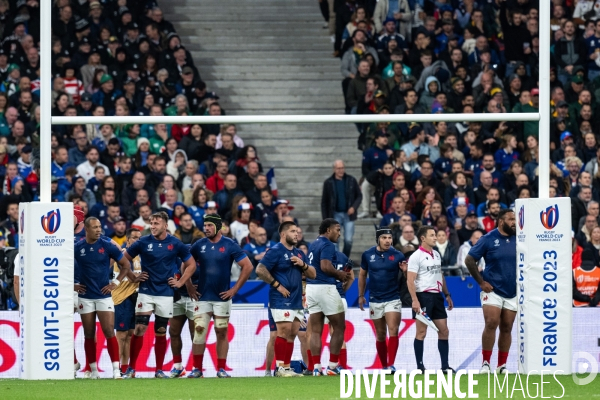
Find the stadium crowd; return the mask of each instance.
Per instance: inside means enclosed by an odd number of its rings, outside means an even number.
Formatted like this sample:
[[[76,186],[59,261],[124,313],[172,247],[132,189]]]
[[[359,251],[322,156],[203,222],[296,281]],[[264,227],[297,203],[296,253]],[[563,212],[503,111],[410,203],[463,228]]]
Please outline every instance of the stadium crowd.
[[[535,0],[414,0],[344,1],[322,0],[321,8],[334,42],[334,56],[341,58],[342,89],[348,114],[529,113],[539,110],[539,37],[538,26],[539,2]],[[404,253],[419,246],[414,234],[419,225],[435,225],[443,265],[451,273],[465,272],[464,257],[481,235],[494,229],[499,210],[514,205],[515,199],[536,197],[538,190],[538,122],[502,122],[469,122],[466,114],[464,123],[358,123],[358,147],[363,153],[360,187],[363,203],[353,218],[378,217],[382,226],[390,226],[394,233],[394,245]],[[573,267],[580,267],[582,252],[600,263],[599,190],[600,42],[600,0],[552,0],[551,113],[551,137],[550,195],[572,197]],[[348,206],[342,201],[335,211],[346,211]]]
[[[236,125],[172,125],[158,124],[130,125],[52,125],[52,201],[71,201],[84,210],[86,216],[95,216],[101,220],[104,233],[121,245],[126,241],[125,231],[132,226],[146,235],[149,231],[149,217],[154,211],[166,211],[169,216],[169,232],[187,244],[203,236],[203,215],[217,211],[224,219],[224,235],[237,239],[256,265],[272,242],[280,223],[289,217],[288,201],[277,198],[271,191],[259,160],[257,149],[237,135]],[[56,0],[54,4],[52,31],[53,116],[224,115],[218,95],[208,90],[189,51],[155,0],[74,1]],[[38,200],[39,164],[39,0],[0,0],[0,174],[2,181],[0,204],[0,246],[18,247],[18,203]]]

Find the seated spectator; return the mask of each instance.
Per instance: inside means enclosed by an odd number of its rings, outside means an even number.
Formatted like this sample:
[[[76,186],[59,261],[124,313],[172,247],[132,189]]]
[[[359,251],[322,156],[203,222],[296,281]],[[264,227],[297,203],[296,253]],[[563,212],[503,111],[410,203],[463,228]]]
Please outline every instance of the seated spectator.
[[[496,228],[496,223],[499,211],[500,211],[501,207],[499,202],[495,200],[492,200],[487,203],[487,215],[480,220],[480,225],[486,232],[486,233],[491,231]]]
[[[514,161],[518,159],[520,154],[517,150],[517,141],[515,135],[508,134],[503,136],[502,141],[499,148],[495,154],[495,161],[497,166],[502,172],[506,172]]]
[[[273,237],[276,232],[278,232],[279,225],[284,222],[284,218],[289,217],[295,222],[295,219],[290,215],[290,211],[294,209],[289,203],[289,201],[282,199],[278,199],[273,205],[273,211],[266,216],[262,225],[267,231],[267,237]]]
[[[423,188],[415,200],[415,204],[411,211],[414,216],[419,220],[423,220],[429,218],[430,214],[430,210],[432,203],[436,200],[443,204],[443,200],[432,186],[428,186]]]
[[[80,198],[87,203],[88,207],[93,207],[96,202],[95,196],[86,186],[86,182],[84,178],[80,176],[75,176],[72,182],[73,188],[66,192],[65,197],[66,201],[71,201],[71,198],[76,196]]]
[[[243,195],[243,192],[237,188],[237,177],[233,174],[227,173],[223,182],[223,189],[216,192],[213,199],[217,203],[219,216],[220,214],[223,219],[230,210],[232,204],[233,198],[237,195]]]
[[[465,260],[468,254],[472,247],[476,245],[479,239],[483,236],[483,231],[476,229],[472,231],[470,238],[461,245],[458,251],[457,258],[457,264],[461,269],[463,275],[468,273],[468,269],[465,263]],[[477,263],[479,273],[485,269],[485,261],[483,257]]]
[[[232,222],[230,226],[231,233],[234,239],[241,245],[243,240],[248,236],[249,232],[249,224],[251,217],[253,208],[252,204],[246,202],[239,204],[236,208],[232,209]]]
[[[446,275],[453,275],[454,270],[450,268],[455,266],[457,262],[457,251],[454,247],[449,241],[445,230],[438,230],[436,234],[436,243],[435,250],[440,254],[441,258],[441,265],[442,269]]]
[[[175,180],[179,179],[180,174],[183,174],[186,169],[186,167],[188,160],[186,153],[182,150],[175,150],[175,152],[172,160],[168,161],[166,165],[166,170],[167,174],[171,175]]]
[[[388,145],[388,140],[389,136],[386,132],[380,131],[376,134],[375,141],[375,145],[363,152],[362,171],[363,176],[366,177],[372,172],[382,169],[388,158],[393,152]],[[359,218],[363,218],[370,215],[371,197],[375,190],[375,186],[365,179],[361,186],[361,190],[363,199],[362,204],[362,210],[358,217]]]
[[[259,226],[256,230],[255,238],[249,243],[243,246],[243,251],[247,254],[253,265],[255,268],[264,256],[267,250],[275,244],[268,239],[266,230]]]
[[[189,206],[188,211],[191,215],[193,219],[196,226],[203,229],[204,223],[205,206],[210,199],[207,193],[207,190],[200,186],[198,186],[194,189],[193,196],[193,205]]]
[[[205,235],[198,227],[194,225],[192,216],[189,213],[185,212],[179,216],[179,227],[173,235],[180,240],[185,244],[191,244],[195,241],[201,238],[205,237]]]
[[[95,175],[95,169],[100,166],[104,171],[105,175],[110,175],[110,171],[107,166],[104,165],[99,162],[100,155],[98,150],[95,146],[91,146],[86,149],[86,161],[79,164],[77,168],[78,175],[83,177],[87,184]]]
[[[406,224],[402,229],[402,234],[399,240],[397,245],[394,246],[403,253],[407,253],[408,252],[417,250],[419,247],[419,242],[415,235],[415,230],[411,224]]]
[[[591,237],[592,232],[595,227],[598,227],[598,223],[597,218],[591,215],[587,215],[583,226],[575,236],[575,237],[580,247],[585,247],[587,243],[591,242],[592,238]]]
[[[252,162],[256,162],[258,164],[259,170],[261,173],[263,170],[262,166],[259,160],[258,153],[256,147],[252,145],[247,145],[238,151],[237,155],[237,159],[234,164],[232,161],[229,165],[229,170],[235,173],[235,175],[239,178],[246,172],[248,163]]]

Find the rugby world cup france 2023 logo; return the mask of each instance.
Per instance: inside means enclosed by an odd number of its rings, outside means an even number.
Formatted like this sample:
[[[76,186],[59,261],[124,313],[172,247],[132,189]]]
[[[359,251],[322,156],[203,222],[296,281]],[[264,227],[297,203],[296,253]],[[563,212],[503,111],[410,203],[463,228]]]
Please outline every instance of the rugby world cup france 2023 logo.
[[[549,230],[553,230],[556,226],[559,220],[559,208],[557,204],[553,205],[555,206],[550,206],[540,212],[540,220],[545,229]]]
[[[519,230],[517,233],[517,238],[519,242],[525,242],[526,235],[523,231],[523,230],[525,223],[525,211],[524,206],[521,206],[518,213],[518,224]]]
[[[559,219],[559,208],[557,204],[548,207],[540,212],[540,221],[545,230],[543,233],[536,234],[537,239],[541,242],[560,242],[564,234],[553,231],[556,227],[558,223]]]
[[[50,235],[54,235],[58,230],[61,222],[60,209],[50,211],[46,214],[41,217],[41,224],[42,228],[46,234]]]

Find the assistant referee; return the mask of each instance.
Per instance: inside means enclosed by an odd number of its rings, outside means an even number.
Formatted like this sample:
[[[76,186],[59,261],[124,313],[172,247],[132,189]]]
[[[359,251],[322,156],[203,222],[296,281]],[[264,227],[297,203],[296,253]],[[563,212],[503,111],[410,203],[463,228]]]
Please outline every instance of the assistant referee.
[[[448,310],[452,310],[453,303],[442,272],[440,254],[432,248],[436,245],[436,232],[432,226],[422,226],[417,233],[420,244],[420,248],[411,255],[408,262],[407,277],[407,284],[412,300],[413,319],[422,312],[428,315],[438,329],[438,349],[441,357],[442,371],[446,373],[453,370],[448,364],[449,346],[449,331],[447,325],[447,315],[444,303],[444,296],[448,304]],[[416,319],[416,326],[417,331],[414,342],[414,349],[418,369],[424,373],[425,369],[423,362],[424,342],[428,325]]]

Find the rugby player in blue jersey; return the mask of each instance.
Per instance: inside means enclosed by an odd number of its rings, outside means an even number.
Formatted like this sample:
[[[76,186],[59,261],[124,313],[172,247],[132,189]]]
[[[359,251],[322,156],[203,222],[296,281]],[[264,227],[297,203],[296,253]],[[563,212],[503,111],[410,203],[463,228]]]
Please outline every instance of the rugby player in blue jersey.
[[[194,368],[189,377],[202,377],[202,365],[206,342],[206,338],[211,317],[214,319],[214,328],[217,339],[217,378],[231,378],[226,371],[226,360],[229,347],[228,336],[228,328],[232,302],[232,297],[237,293],[247,280],[253,269],[251,262],[236,241],[222,235],[222,220],[218,214],[209,214],[204,216],[204,230],[206,237],[199,240],[192,246],[191,253],[197,261],[200,268],[200,272],[197,290],[200,294],[199,309],[194,314],[195,333],[192,342],[197,345],[197,351],[193,351],[194,357]],[[235,285],[231,287],[231,269],[234,262],[237,262],[241,269],[240,275]]]
[[[358,302],[360,309],[363,310],[366,303],[365,294],[367,287],[367,273],[369,277],[368,283],[370,316],[375,328],[377,353],[383,368],[395,371],[394,363],[399,345],[399,327],[401,320],[401,311],[402,303],[399,290],[398,281],[401,274],[406,273],[407,263],[404,254],[392,247],[392,233],[390,228],[378,228],[376,232],[376,245],[365,251],[362,256],[358,284],[358,291],[359,295]],[[389,341],[386,345],[386,337],[389,332]]]
[[[499,327],[497,373],[508,373],[506,364],[511,343],[511,333],[517,310],[516,265],[516,223],[515,214],[512,209],[502,209],[498,215],[496,228],[480,238],[476,245],[471,248],[465,260],[465,264],[481,289],[480,297],[485,321],[485,325],[482,337],[482,349],[483,361],[480,373],[490,373],[490,361],[495,341],[496,331]],[[485,261],[485,268],[482,275],[478,270],[477,263],[482,257]]]
[[[330,343],[330,355],[329,364],[326,370],[326,375],[338,375],[342,372],[339,363],[339,354],[344,341],[345,325],[345,316],[343,303],[336,286],[337,281],[345,282],[350,278],[350,273],[336,269],[336,253],[335,246],[340,236],[340,223],[334,219],[326,218],[319,226],[319,236],[309,247],[308,263],[315,268],[316,278],[307,279],[306,296],[310,322],[310,346],[314,367],[313,376],[323,375],[320,361],[321,355],[321,338],[325,316],[329,319],[333,332]]]
[[[191,339],[194,337],[194,314],[198,309],[198,294],[197,289],[200,272],[198,264],[196,270],[190,279],[193,288],[193,292],[188,292],[188,284],[179,289],[180,298],[173,304],[173,316],[169,321],[169,334],[174,365],[170,375],[171,378],[175,378],[185,376],[186,372],[183,366],[181,353],[182,351],[182,343],[181,334],[187,319]],[[198,345],[193,343],[192,348],[194,354],[199,350]]]
[[[294,346],[294,341],[298,333],[301,323],[304,319],[304,313],[302,303],[302,275],[312,278],[316,277],[316,270],[307,264],[303,252],[295,247],[298,242],[298,231],[297,226],[294,222],[286,221],[279,226],[280,242],[270,248],[257,266],[256,272],[259,278],[270,285],[269,298],[270,310],[277,327],[277,336],[274,347],[277,368],[274,376],[285,377],[299,377],[303,374],[297,374],[290,368],[290,364]]]
[[[122,255],[121,250],[109,241],[102,237],[102,229],[100,221],[94,217],[90,217],[85,222],[86,239],[77,242],[74,247],[76,275],[80,289],[78,300],[78,310],[80,314],[85,337],[84,346],[87,360],[91,370],[91,379],[99,379],[96,361],[96,350],[95,337],[97,316],[107,341],[107,348],[113,367],[113,378],[121,379],[119,364],[119,348],[114,329],[114,304],[110,293],[130,271],[130,264]],[[112,274],[111,258],[117,261],[121,269],[117,278],[111,282],[109,278]]]
[[[144,335],[148,327],[151,314],[155,314],[154,330],[155,334],[155,340],[156,378],[169,378],[162,370],[167,347],[166,330],[169,319],[173,314],[173,290],[181,288],[185,284],[191,292],[192,285],[190,279],[196,269],[195,259],[190,255],[188,247],[175,237],[167,233],[168,215],[164,212],[157,212],[150,217],[151,235],[142,237],[125,251],[124,256],[131,262],[138,254],[141,260],[142,272],[147,272],[149,278],[140,284],[136,310],[136,324],[134,334],[131,341],[130,364],[124,378],[134,378],[136,363],[142,348]],[[178,268],[178,259],[183,262],[181,279],[174,278],[174,273]]]

